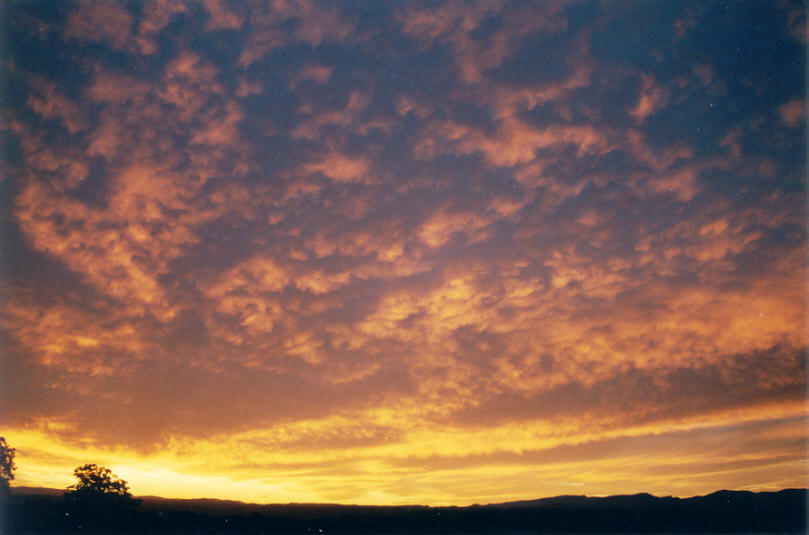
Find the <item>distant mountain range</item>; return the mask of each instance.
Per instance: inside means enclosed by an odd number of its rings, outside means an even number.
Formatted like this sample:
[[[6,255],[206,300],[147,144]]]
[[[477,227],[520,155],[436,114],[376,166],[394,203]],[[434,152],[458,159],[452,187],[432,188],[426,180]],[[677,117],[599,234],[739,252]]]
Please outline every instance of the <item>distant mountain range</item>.
[[[98,533],[283,533],[307,535],[336,534],[443,534],[608,533],[807,533],[807,489],[788,489],[777,492],[719,491],[708,495],[689,498],[657,497],[646,493],[605,497],[563,496],[533,500],[461,507],[401,506],[368,506],[325,504],[281,504],[265,505],[214,499],[171,499],[144,495],[138,509],[115,514],[93,511],[66,511],[61,489],[15,487],[9,500],[4,533],[92,532],[94,524]]]

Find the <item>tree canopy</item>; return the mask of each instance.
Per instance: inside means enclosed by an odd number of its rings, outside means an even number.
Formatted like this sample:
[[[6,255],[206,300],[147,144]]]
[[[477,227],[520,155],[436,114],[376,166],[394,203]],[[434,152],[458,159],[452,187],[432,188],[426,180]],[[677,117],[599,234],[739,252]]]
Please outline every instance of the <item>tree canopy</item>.
[[[9,446],[4,437],[0,437],[0,492],[7,493],[10,488],[10,481],[14,479],[14,471],[17,467],[14,461],[16,449]]]
[[[65,496],[77,501],[85,500],[115,502],[121,504],[136,505],[139,501],[133,499],[127,482],[119,478],[108,468],[94,464],[86,464],[76,468],[73,473],[79,482],[68,487]]]

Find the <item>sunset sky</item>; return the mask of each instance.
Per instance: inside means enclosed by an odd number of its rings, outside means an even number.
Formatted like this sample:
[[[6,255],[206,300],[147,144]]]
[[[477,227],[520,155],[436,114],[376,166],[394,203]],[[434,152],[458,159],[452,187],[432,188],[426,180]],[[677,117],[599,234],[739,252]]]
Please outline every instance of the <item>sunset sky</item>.
[[[806,5],[800,1],[657,2],[276,0],[211,1],[140,0],[131,2],[14,2],[2,4],[0,340],[0,433],[17,451],[17,486],[66,487],[79,464],[101,463],[129,482],[134,495],[227,498],[255,502],[466,505],[570,494],[637,493],[690,496],[722,489],[772,490],[807,486]]]

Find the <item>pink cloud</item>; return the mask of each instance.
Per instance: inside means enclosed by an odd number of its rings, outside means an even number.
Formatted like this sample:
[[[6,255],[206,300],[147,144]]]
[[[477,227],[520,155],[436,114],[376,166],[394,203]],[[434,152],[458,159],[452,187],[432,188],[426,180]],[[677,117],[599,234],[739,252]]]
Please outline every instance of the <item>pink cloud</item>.
[[[247,38],[239,60],[240,65],[247,66],[260,60],[276,48],[294,42],[305,42],[315,47],[324,42],[342,42],[354,33],[354,24],[345,18],[333,7],[310,0],[274,0],[269,3],[262,2],[254,4],[250,17],[250,24],[252,31]],[[285,29],[285,24],[289,21],[296,21],[295,29],[290,32]]]
[[[245,18],[240,14],[233,13],[222,0],[204,0],[204,5],[209,18],[206,24],[205,29],[209,31],[214,30],[233,30],[241,28]]]
[[[114,49],[123,50],[129,45],[132,33],[133,17],[120,3],[113,1],[99,3],[88,1],[80,1],[78,10],[71,14],[65,26],[65,38],[93,42],[104,42]]]
[[[681,202],[688,202],[698,193],[700,189],[697,184],[698,169],[694,167],[686,167],[675,171],[661,174],[654,177],[650,182],[652,191],[659,193],[664,193],[669,192],[675,194]]]
[[[303,104],[299,112],[309,116],[292,130],[292,136],[297,138],[315,139],[323,128],[331,125],[344,127],[358,122],[359,115],[367,106],[372,98],[366,91],[356,90],[351,92],[345,107],[341,109],[316,110],[311,104]]]
[[[797,99],[781,105],[778,109],[782,119],[786,123],[791,126],[797,126],[805,117],[805,103],[802,99]]]
[[[420,102],[405,95],[401,95],[397,101],[396,110],[398,114],[404,116],[410,113],[414,113],[417,118],[424,119],[428,117],[433,111],[433,107]]]
[[[256,94],[261,94],[263,90],[263,87],[261,83],[257,81],[250,81],[245,76],[239,79],[239,84],[237,88],[236,95],[243,98]]]
[[[806,10],[800,7],[796,7],[789,10],[787,14],[787,20],[788,30],[791,36],[797,41],[801,43],[806,44],[809,37],[809,31],[806,23],[807,17]]]
[[[149,0],[144,2],[142,12],[136,26],[134,16],[120,1],[112,0],[101,3],[84,1],[79,3],[79,8],[70,15],[64,29],[65,39],[102,43],[113,49],[135,54],[151,55],[158,51],[157,36],[171,21],[176,15],[187,12],[188,8],[185,1]]]
[[[206,104],[212,96],[222,94],[224,90],[216,79],[218,71],[212,64],[192,53],[181,53],[167,65],[163,85],[158,92],[162,99],[171,104],[180,112],[179,116],[181,120],[187,121],[193,118]]]
[[[665,101],[665,92],[660,87],[656,86],[652,77],[645,74],[642,78],[642,84],[640,90],[640,97],[635,107],[629,112],[637,121],[642,123],[647,118],[658,110]]]
[[[537,105],[549,102],[562,102],[572,91],[586,87],[591,83],[592,67],[586,59],[578,59],[578,63],[569,77],[557,82],[526,87],[497,87],[484,97],[491,101],[497,118],[505,118],[513,116],[519,112],[534,109]]]
[[[339,152],[332,152],[323,160],[318,162],[305,165],[304,170],[310,173],[320,173],[337,182],[363,182],[368,183],[373,181],[369,173],[369,159],[361,157],[357,158],[338,153]]]
[[[322,85],[328,82],[332,75],[333,67],[327,66],[319,65],[304,68],[290,80],[289,85],[292,90],[305,81],[309,80],[314,82],[319,85]]]
[[[509,167],[530,162],[536,158],[536,151],[545,148],[569,145],[577,146],[579,154],[602,154],[610,150],[611,144],[605,135],[589,125],[552,125],[545,127],[530,126],[515,118],[509,118],[500,122],[495,135],[484,133],[466,126],[450,122],[434,123],[432,136],[426,136],[415,148],[416,157],[431,158],[436,150],[464,154],[481,153],[490,165]]]
[[[191,139],[191,143],[211,146],[224,145],[230,145],[236,143],[239,139],[238,126],[243,118],[243,114],[239,106],[234,101],[230,101],[224,104],[224,110],[217,110],[217,113],[211,114],[207,116],[203,119],[203,126],[196,130],[196,131]]]
[[[147,0],[143,5],[143,10],[141,18],[138,24],[137,34],[134,39],[139,49],[141,54],[149,55],[158,52],[158,46],[156,37],[172,20],[177,15],[188,12],[184,1],[176,0]]]
[[[541,7],[533,6],[525,12],[513,10],[505,14],[506,23],[481,42],[471,36],[486,18],[500,13],[507,4],[496,0],[482,0],[470,3],[448,2],[432,8],[415,7],[404,10],[398,16],[404,32],[418,39],[424,47],[432,45],[437,41],[447,42],[451,45],[462,80],[469,83],[482,82],[484,71],[500,65],[504,59],[510,55],[521,39],[533,32],[558,32],[566,27],[566,19],[560,14],[562,2],[544,2]]]

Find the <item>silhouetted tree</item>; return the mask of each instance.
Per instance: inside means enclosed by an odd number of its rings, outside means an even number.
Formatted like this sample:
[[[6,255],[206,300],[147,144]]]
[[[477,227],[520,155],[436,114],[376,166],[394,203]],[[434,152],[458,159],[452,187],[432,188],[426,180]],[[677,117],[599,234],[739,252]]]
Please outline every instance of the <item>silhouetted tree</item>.
[[[75,469],[74,474],[78,481],[77,483],[68,487],[65,496],[75,501],[84,500],[98,502],[113,503],[123,505],[137,505],[140,501],[134,499],[130,493],[128,483],[118,477],[108,468],[92,464],[86,464]]]
[[[10,491],[10,481],[14,479],[14,471],[17,468],[14,459],[16,453],[16,449],[9,446],[4,437],[0,437],[0,496],[7,496]]]
[[[76,484],[69,486],[64,494],[67,508],[65,521],[68,529],[77,529],[88,532],[100,532],[111,533],[123,530],[132,520],[135,508],[141,502],[132,497],[127,482],[119,478],[108,468],[94,464],[86,464],[75,468],[74,474],[78,481]]]

